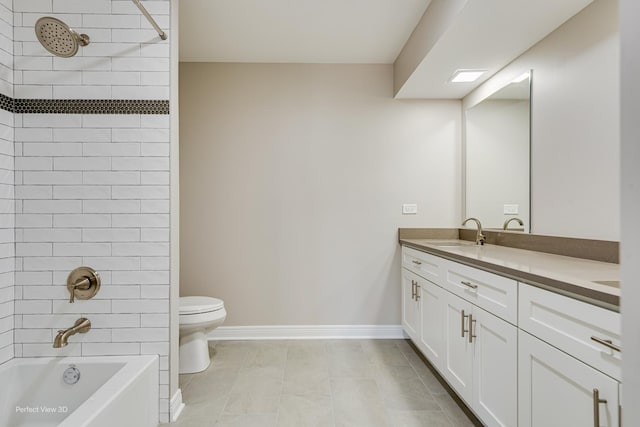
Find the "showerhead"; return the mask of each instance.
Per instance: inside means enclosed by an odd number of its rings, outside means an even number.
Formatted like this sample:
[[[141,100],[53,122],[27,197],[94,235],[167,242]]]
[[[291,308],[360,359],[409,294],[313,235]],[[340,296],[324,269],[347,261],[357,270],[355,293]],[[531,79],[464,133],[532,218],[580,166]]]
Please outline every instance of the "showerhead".
[[[42,17],[35,23],[35,31],[38,39],[45,49],[56,56],[65,57],[73,57],[77,52],[79,46],[88,46],[90,38],[85,34],[79,34],[62,21],[56,18],[50,17]]]

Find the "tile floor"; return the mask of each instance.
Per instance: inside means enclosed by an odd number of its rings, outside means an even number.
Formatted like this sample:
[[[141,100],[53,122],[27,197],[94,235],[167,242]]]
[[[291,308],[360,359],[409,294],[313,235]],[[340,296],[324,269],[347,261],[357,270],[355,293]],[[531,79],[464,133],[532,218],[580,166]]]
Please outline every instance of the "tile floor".
[[[177,423],[171,427],[239,426],[246,427],[290,426],[294,427],[391,426],[469,427],[474,425],[450,396],[410,345],[405,340],[292,340],[288,341],[222,341],[211,344],[212,364],[202,373],[180,376],[180,385],[186,406]]]

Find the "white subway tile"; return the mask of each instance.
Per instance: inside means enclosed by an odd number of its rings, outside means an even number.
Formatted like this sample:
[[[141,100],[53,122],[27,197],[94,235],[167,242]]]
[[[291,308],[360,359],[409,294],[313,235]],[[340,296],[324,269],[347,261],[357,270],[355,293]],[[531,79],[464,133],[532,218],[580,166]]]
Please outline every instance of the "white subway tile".
[[[116,314],[93,314],[91,317],[93,327],[98,328],[124,328],[128,327],[137,328],[141,326],[140,318],[141,314],[125,314],[120,313]]]
[[[77,319],[77,315],[71,314],[59,314],[28,314],[22,315],[22,325],[20,326],[16,325],[16,328],[42,328],[61,329],[65,329],[73,325]]]
[[[169,337],[169,328],[163,327],[161,328],[116,328],[112,329],[112,339],[116,342],[149,342],[168,341]]]
[[[32,186],[26,185],[20,185],[15,187],[15,197],[18,199],[51,199],[53,194],[53,190],[51,186],[45,185],[36,185]]]
[[[22,344],[22,357],[50,357],[73,356],[81,356],[81,345],[75,341],[75,337],[71,337],[67,346],[60,348],[53,348],[51,343],[26,343]],[[73,325],[72,323],[64,327],[69,327]]]
[[[14,66],[16,70],[28,70],[43,71],[52,70],[53,60],[52,62],[52,57],[47,57],[43,56],[39,57],[33,57],[21,56],[14,59]],[[36,37],[34,35],[29,38]],[[16,29],[17,32],[20,29]]]
[[[82,182],[82,172],[65,171],[61,172],[54,171],[50,172],[30,171],[25,171],[23,174],[23,183],[28,185],[29,184],[33,185],[40,184],[66,185],[81,184]]]
[[[23,259],[23,271],[46,271],[50,270],[61,271],[70,271],[82,265],[82,259],[79,257],[29,257]]]
[[[165,313],[159,314],[141,314],[140,317],[142,327],[166,327],[169,323],[170,319],[169,314]]]
[[[116,85],[125,86],[140,85],[141,81],[141,77],[139,72],[106,72],[84,71],[82,81],[84,85]]]
[[[162,129],[169,129],[171,122],[169,115],[143,115],[141,118],[141,128]]]
[[[82,202],[83,206],[83,212],[88,213],[135,213],[140,212],[140,200],[85,200]]]
[[[165,71],[169,69],[169,58],[130,58],[114,57],[112,60],[112,66],[114,71]]]
[[[170,152],[170,143],[141,143],[141,156],[169,156]]]
[[[81,242],[82,233],[80,229],[62,228],[51,228],[47,229],[37,228],[31,228],[23,230],[23,242]],[[70,216],[75,217],[79,215],[59,215],[62,216]],[[73,226],[78,227],[78,223],[72,223]]]
[[[111,13],[111,0],[92,0],[88,2],[84,0],[53,0],[53,13]]]
[[[141,213],[170,213],[170,200],[141,200]]]
[[[81,115],[82,119],[83,127],[88,128],[96,127],[101,128],[107,127],[114,128],[127,128],[131,127],[136,128],[140,127],[140,115],[134,114],[126,115],[97,114],[99,115]]]
[[[43,227],[52,227],[53,219],[52,215],[42,214],[15,214],[16,227],[20,228]]]
[[[31,85],[24,85],[20,84],[14,86],[14,93],[16,98],[23,99],[53,99],[53,89],[51,86]]]
[[[53,343],[52,329],[15,329],[15,343]]]
[[[111,158],[107,157],[92,157],[89,162],[83,158],[67,157],[60,157],[53,160],[53,167],[55,170],[66,171],[88,171],[111,170]]]
[[[112,250],[113,255],[118,256],[168,256],[169,252],[169,243],[163,243],[151,242],[149,243],[113,243]]]
[[[140,184],[141,177],[140,172],[134,171],[121,171],[99,172],[90,172],[86,171],[82,172],[83,176],[83,184],[96,185],[135,185]]]
[[[169,300],[112,300],[112,309],[113,313],[169,313]]]
[[[113,226],[116,227],[169,227],[170,223],[169,215],[165,214],[143,214],[123,215],[115,214],[112,216]]]
[[[23,209],[24,213],[78,213],[82,212],[82,207],[83,201],[79,200],[25,200],[23,203]]]
[[[99,356],[122,355],[140,355],[140,343],[118,343],[115,342],[111,343],[82,343],[82,356]]]
[[[47,286],[52,284],[52,272],[30,272],[16,271],[16,284],[25,286],[30,285]]]
[[[140,229],[120,228],[88,228],[83,230],[82,240],[86,242],[135,242],[140,241]]]
[[[55,186],[53,189],[53,199],[80,199],[84,200],[89,199],[107,199],[111,198],[111,186]]]
[[[69,58],[63,58],[53,57],[53,70],[64,70],[75,71],[81,75],[80,83],[87,84],[81,79],[85,72],[92,71],[99,71],[110,70],[111,66],[111,62],[110,58],[106,57],[77,56]],[[75,82],[72,84],[79,84]],[[57,81],[56,84],[60,84]]]
[[[140,183],[144,185],[170,185],[170,176],[169,172],[141,172],[140,177],[141,181]]]
[[[22,286],[22,293],[23,291],[22,299],[37,299],[64,300],[68,301],[69,297],[69,292],[66,285],[58,285],[54,286]]]
[[[166,228],[143,228],[141,231],[141,241],[146,242],[168,242],[170,238],[170,230]]]
[[[14,314],[14,301],[8,301],[6,302],[0,303],[0,317],[4,317],[11,316]]]
[[[144,86],[169,86],[170,82],[170,74],[167,72],[142,72],[141,75],[141,84]],[[164,90],[162,93],[166,93]],[[163,99],[168,99],[168,97]]]
[[[23,85],[79,85],[82,81],[82,74],[78,71],[47,71],[40,70],[36,71],[23,71]]]
[[[111,253],[111,243],[53,243],[53,256],[109,256]]]
[[[40,171],[53,170],[53,159],[49,157],[16,157],[15,160],[15,169],[18,170]]]
[[[100,293],[93,298],[98,299],[103,299],[107,300],[116,299],[138,299],[141,297],[140,292],[140,286],[134,285],[115,285],[109,284],[108,286],[104,286],[100,288]]]
[[[149,29],[133,28],[114,28],[112,31],[112,42],[130,43],[132,42],[139,43],[151,42],[158,39],[158,34],[153,28]]]
[[[142,99],[165,100],[170,98],[170,90],[168,86],[112,86],[112,94],[113,98],[118,99],[126,98],[129,99]]]
[[[52,243],[16,243],[16,256],[22,257],[37,256],[52,256]]]
[[[51,313],[52,307],[52,302],[49,300],[17,300],[14,302],[15,312],[17,314],[42,314]]]
[[[78,156],[82,155],[83,144],[79,143],[23,143],[23,156]]]
[[[89,129],[79,128],[58,128],[53,130],[53,140],[57,142],[111,142],[111,129],[107,128],[93,128]]]
[[[108,214],[56,214],[53,218],[54,227],[111,227],[111,216]]]
[[[169,271],[112,271],[112,283],[119,285],[134,284],[149,285],[163,285],[169,283]]]
[[[15,129],[15,140],[18,142],[49,142],[53,140],[53,130],[49,128],[25,128],[19,127]]]
[[[97,313],[111,313],[111,307],[112,301],[108,300],[100,300],[92,299],[90,300],[76,300],[75,303],[71,304],[66,300],[54,300],[50,302],[53,304],[53,312],[61,314],[74,314]]]
[[[113,199],[169,199],[169,186],[149,186],[116,186],[112,187],[112,195]]]
[[[167,283],[166,285],[142,285],[140,291],[140,297],[143,299],[170,299],[170,287]]]
[[[83,152],[84,156],[136,156],[141,154],[141,145],[138,143],[87,143],[83,145]]]
[[[57,85],[53,87],[53,93],[52,95],[54,99],[108,99],[112,98],[112,89],[108,86],[69,86]]]
[[[48,128],[71,127],[82,127],[82,116],[78,115],[52,114],[25,114],[23,118],[23,127],[36,128],[43,127]]]
[[[99,14],[92,12],[93,13],[83,15],[83,27],[88,28],[140,28],[140,20],[141,16],[132,14],[132,15]]]
[[[140,259],[137,257],[126,256],[128,257],[118,257],[112,256],[110,257],[83,257],[83,261],[84,265],[90,265],[98,271],[105,270],[126,270],[135,271],[140,269]]]
[[[142,128],[138,128],[134,129],[113,129],[113,142],[163,142],[167,143],[170,139],[169,129],[164,129],[160,128],[156,129]]]

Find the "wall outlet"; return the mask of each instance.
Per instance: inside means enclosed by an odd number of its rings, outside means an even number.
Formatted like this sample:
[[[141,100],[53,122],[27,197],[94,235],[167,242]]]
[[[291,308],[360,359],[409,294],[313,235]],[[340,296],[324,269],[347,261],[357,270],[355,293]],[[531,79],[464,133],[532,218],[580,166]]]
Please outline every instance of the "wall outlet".
[[[402,207],[402,213],[403,215],[412,214],[417,214],[418,210],[417,204],[403,204]]]
[[[515,215],[519,214],[519,205],[515,204],[504,204],[503,209],[503,213],[506,215]]]

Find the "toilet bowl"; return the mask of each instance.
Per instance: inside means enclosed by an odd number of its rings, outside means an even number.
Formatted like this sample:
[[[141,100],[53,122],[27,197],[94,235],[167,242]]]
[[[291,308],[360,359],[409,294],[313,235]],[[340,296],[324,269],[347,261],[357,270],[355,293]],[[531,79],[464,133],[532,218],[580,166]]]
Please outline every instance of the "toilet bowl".
[[[200,372],[206,369],[210,363],[207,335],[210,331],[222,324],[226,317],[226,312],[223,301],[215,298],[199,296],[180,297],[179,320],[179,333],[180,337],[179,352],[179,373],[183,374]]]

